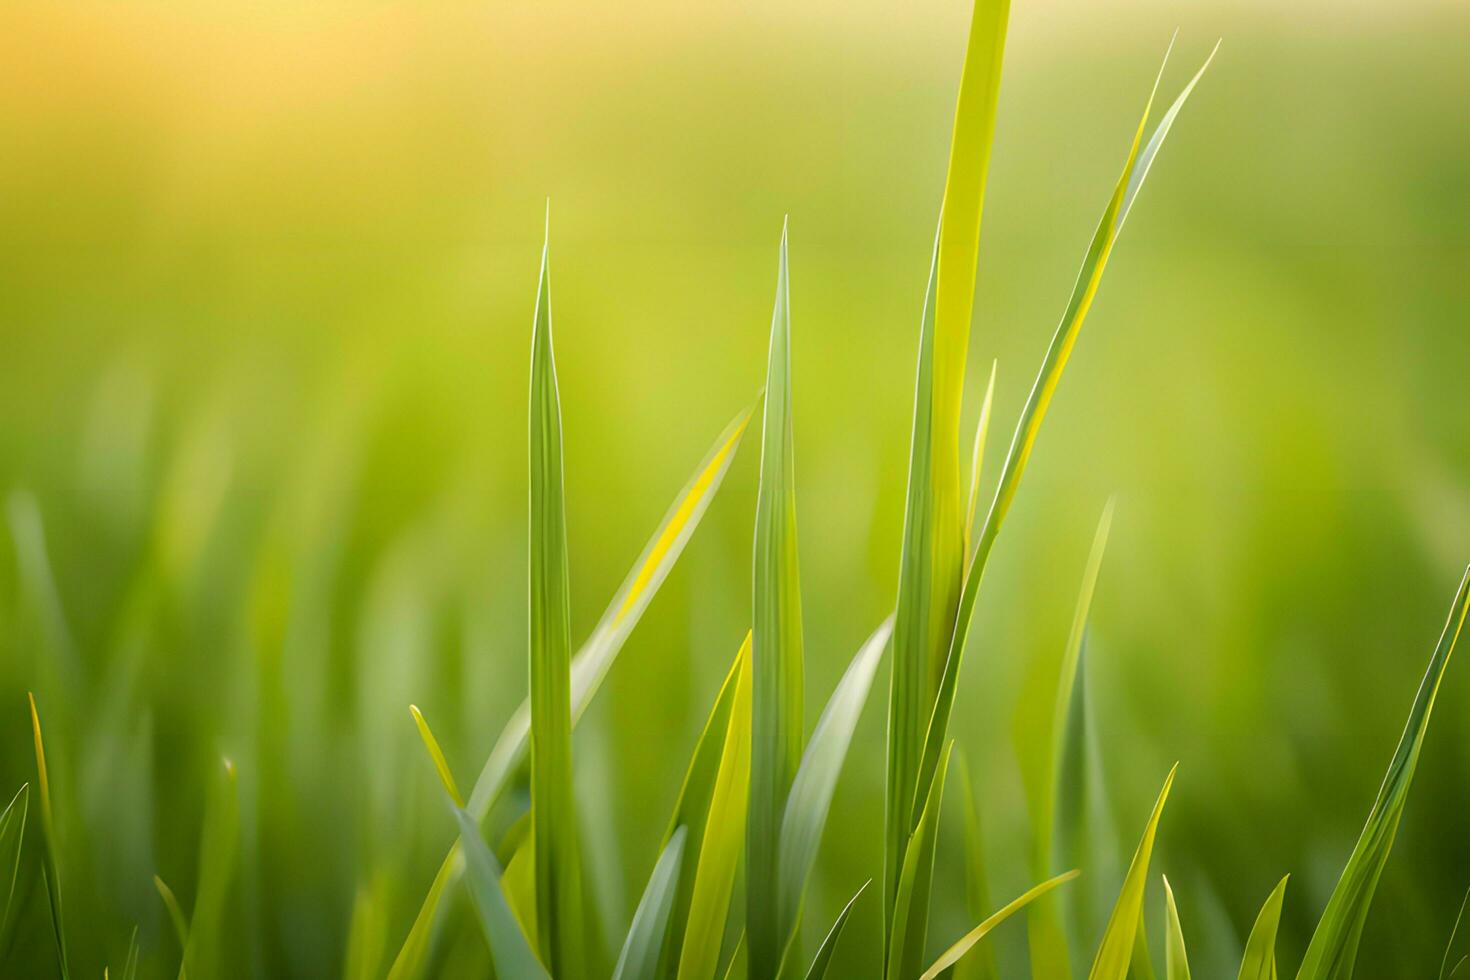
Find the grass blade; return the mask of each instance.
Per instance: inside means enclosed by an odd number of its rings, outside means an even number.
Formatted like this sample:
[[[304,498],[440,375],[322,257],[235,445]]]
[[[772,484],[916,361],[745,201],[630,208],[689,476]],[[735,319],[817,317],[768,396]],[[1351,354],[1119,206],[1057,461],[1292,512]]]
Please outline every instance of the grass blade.
[[[481,837],[477,822],[465,809],[454,808],[460,831],[460,844],[466,859],[466,880],[498,976],[504,980],[550,980],[550,975],[540,963],[510,909],[500,884],[500,870],[493,856]]]
[[[1246,944],[1237,980],[1277,980],[1277,969],[1275,955],[1276,939],[1289,876],[1284,876],[1274,888],[1258,914]]]
[[[1166,778],[1126,875],[1119,897],[1115,905],[1089,973],[1089,980],[1125,980],[1139,935],[1149,864],[1160,818],[1177,770],[1177,765]]]
[[[225,959],[223,946],[226,905],[236,869],[240,818],[236,767],[226,758],[215,781],[207,807],[201,838],[198,886],[182,965],[190,977],[207,979],[218,976]]]
[[[1350,980],[1362,931],[1376,887],[1391,850],[1404,809],[1430,717],[1443,676],[1470,607],[1470,568],[1461,581],[1445,626],[1412,705],[1406,726],[1365,826],[1314,933],[1297,976],[1299,980]]]
[[[442,750],[418,707],[410,704],[409,709],[422,740],[440,778],[455,806],[463,808],[464,802]]]
[[[861,885],[841,911],[819,946],[806,975],[806,980],[824,980],[829,968],[838,943],[853,908],[870,883],[871,879]]]
[[[65,980],[70,978],[65,941],[65,934],[60,879],[57,857],[57,844],[48,773],[39,714],[34,695],[28,694],[33,733],[40,796],[44,849],[42,872],[49,903],[60,976]]]
[[[958,758],[955,764],[961,780],[964,827],[965,853],[966,904],[969,915],[975,919],[981,918],[990,907],[983,837],[967,758],[957,749]],[[1000,980],[993,948],[987,945],[974,955],[966,957],[955,965],[954,980]]]
[[[904,862],[896,891],[886,962],[885,980],[905,980],[920,973],[926,949],[928,922],[928,898],[938,834],[938,822],[943,796],[944,776],[947,771],[953,743],[949,744],[941,758],[941,762],[920,815],[919,822],[904,849]]]
[[[0,937],[8,937],[11,911],[17,882],[19,877],[20,857],[28,811],[30,790],[28,782],[17,792],[0,816],[0,873],[5,895],[3,909],[0,913]]]
[[[754,548],[752,665],[753,671],[751,786],[747,819],[747,926],[751,976],[773,976],[778,969],[784,940],[778,918],[779,884],[777,863],[782,812],[801,758],[803,678],[802,630],[797,547],[791,404],[789,273],[787,235],[784,226],[780,246],[777,292],[771,330]]]
[[[892,635],[892,618],[881,624],[863,644],[836,687],[813,732],[789,796],[781,826],[779,852],[779,921],[783,944],[795,931],[807,882],[814,865],[839,776],[858,721],[867,700],[879,663]]]
[[[624,945],[613,974],[613,980],[652,980],[656,975],[668,928],[686,841],[686,828],[680,827],[674,833],[664,848],[636,910]]]
[[[996,927],[1012,915],[1052,889],[1078,876],[1081,872],[1072,870],[1052,878],[1033,887],[983,921],[949,948],[922,975],[920,980],[934,980],[946,969],[958,963],[965,954]]]
[[[181,953],[187,948],[189,928],[187,919],[177,898],[172,890],[158,875],[154,875],[153,880],[156,888],[164,904],[180,946]]]
[[[581,882],[571,756],[570,601],[561,414],[551,329],[548,239],[543,251],[532,342],[530,417],[530,612],[529,671],[531,695],[531,802],[538,946],[552,975],[580,976],[578,957],[582,925],[580,893]]]
[[[990,375],[978,418],[971,459],[970,487],[966,508],[962,552],[967,556],[971,554],[974,532],[974,523],[978,510],[979,494],[983,469],[983,460],[992,410],[998,363],[993,361]],[[967,563],[966,574],[969,569]]]
[[[1162,876],[1166,898],[1166,919],[1167,923],[1165,980],[1191,980],[1186,949],[1174,894],[1166,876]]]
[[[1467,891],[1458,912],[1447,943],[1439,974],[1439,980],[1450,980],[1458,973],[1460,969],[1470,958],[1470,954],[1465,954],[1455,961],[1456,943],[1464,918],[1467,906],[1470,906],[1470,891]],[[1454,967],[1450,966],[1453,959]]]

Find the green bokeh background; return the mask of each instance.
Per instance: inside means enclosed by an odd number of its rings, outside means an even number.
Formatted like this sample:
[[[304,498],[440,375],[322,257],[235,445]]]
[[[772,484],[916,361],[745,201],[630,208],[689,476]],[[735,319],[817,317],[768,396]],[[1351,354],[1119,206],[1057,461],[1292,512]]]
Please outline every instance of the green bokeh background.
[[[421,705],[466,783],[525,690],[527,361],[543,207],[551,197],[553,300],[566,432],[575,639],[583,638],[705,447],[761,385],[781,219],[790,217],[798,496],[811,716],[895,595],[918,325],[968,13],[962,2],[694,4],[226,3],[12,4],[0,11],[0,490],[9,495],[0,564],[0,792],[35,778],[24,692],[36,690],[51,752],[74,972],[95,977],[139,924],[148,975],[170,976],[178,954],[150,878],[156,871],[192,902],[199,822],[217,756],[236,760],[245,807],[242,863],[229,939],[236,976],[319,977],[339,972],[355,893],[381,896],[395,949],[453,831],[405,706]],[[996,897],[1029,885],[1022,772],[1044,745],[1055,675],[1093,525],[1110,494],[1119,508],[1094,608],[1089,675],[1112,812],[1128,849],[1170,764],[1181,762],[1155,865],[1174,883],[1198,976],[1232,976],[1249,922],[1276,879],[1291,872],[1280,956],[1293,969],[1367,811],[1470,549],[1470,11],[1459,3],[1015,2],[981,253],[967,428],[993,357],[1000,363],[991,464],[1004,445],[1120,165],[1159,56],[1179,25],[1171,93],[1222,35],[1222,52],[1176,128],[1117,250],[986,581],[954,724],[975,771]],[[578,775],[601,904],[620,933],[646,878],[698,729],[747,623],[756,449],[753,440],[576,734]],[[1470,877],[1470,676],[1453,663],[1366,937],[1358,977],[1430,975]],[[804,922],[813,938],[882,859],[883,687],[858,728]],[[5,975],[48,976],[53,968],[32,823],[25,907]],[[870,976],[880,933],[876,900],[858,908],[837,972]],[[935,943],[964,926],[958,839],[945,838]],[[475,975],[484,947],[470,925],[450,944],[444,971]],[[1025,975],[1023,928],[998,938],[1004,975]]]

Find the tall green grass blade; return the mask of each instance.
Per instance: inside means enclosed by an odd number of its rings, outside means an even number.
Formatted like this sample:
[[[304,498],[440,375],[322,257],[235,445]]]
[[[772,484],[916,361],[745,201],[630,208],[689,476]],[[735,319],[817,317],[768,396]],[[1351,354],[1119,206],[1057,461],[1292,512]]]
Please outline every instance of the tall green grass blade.
[[[26,782],[18,791],[0,815],[0,885],[4,892],[4,901],[0,913],[0,936],[8,936],[15,891],[20,872],[20,858],[29,806],[30,785]]]
[[[968,761],[962,751],[957,749],[956,767],[961,783],[964,828],[966,904],[971,919],[980,919],[991,906],[983,838]],[[987,944],[972,955],[966,956],[955,965],[953,980],[1000,980],[993,948]]]
[[[971,457],[970,487],[965,510],[965,519],[962,551],[966,557],[972,553],[975,521],[978,511],[983,461],[992,410],[998,363],[993,361],[989,378],[977,422]],[[967,562],[966,573],[969,569]]]
[[[918,824],[904,847],[904,864],[897,884],[884,977],[888,980],[908,980],[921,972],[926,951],[928,920],[928,896],[932,877],[945,775],[948,768],[953,742],[941,756],[940,765],[921,812]]]
[[[500,880],[500,870],[493,855],[481,837],[477,821],[465,809],[455,808],[460,834],[460,844],[466,859],[466,880],[498,977],[502,980],[550,980],[550,975],[541,964],[507,904]]]
[[[983,921],[950,947],[921,975],[920,980],[934,980],[945,970],[955,965],[977,944],[1006,919],[1052,889],[1078,876],[1081,871],[1073,870],[1056,876],[1033,887]]]
[[[1162,876],[1166,899],[1166,980],[1190,980],[1191,976],[1187,956],[1187,952],[1174,894],[1166,876]]]
[[[1407,799],[1431,714],[1444,673],[1470,608],[1470,569],[1466,570],[1454,599],[1448,619],[1416,695],[1404,731],[1365,826],[1312,937],[1297,976],[1299,980],[1350,980],[1360,939],[1376,887],[1391,850]]]
[[[1276,940],[1289,876],[1285,876],[1277,884],[1260,910],[1247,940],[1237,980],[1277,980],[1277,969],[1275,955]]]
[[[988,558],[1017,490],[1041,424],[1098,289],[1107,262],[1123,222],[1180,109],[1210,63],[1208,59],[1168,109],[1146,145],[1142,142],[1154,100],[1151,92],[1122,173],[1089,248],[1070,299],[1021,414],[998,480],[998,486],[975,547],[975,554],[959,602],[954,628],[924,742],[913,799],[922,797],[936,767],[953,706],[958,675],[978,592]]]
[[[553,350],[548,240],[543,250],[532,343],[530,415],[530,612],[529,671],[531,695],[531,790],[538,948],[552,975],[579,977],[582,921],[580,893],[581,881],[571,755],[570,598],[563,465],[561,410]]]
[[[1459,909],[1446,946],[1439,973],[1439,980],[1451,980],[1470,959],[1470,953],[1457,956],[1456,943],[1464,919],[1467,906],[1470,906],[1470,891],[1467,891]]]
[[[819,946],[806,975],[806,980],[824,980],[830,967],[831,961],[851,913],[856,903],[871,883],[871,879],[864,882],[844,906]]]
[[[803,646],[797,544],[791,405],[789,276],[787,232],[783,226],[780,248],[777,290],[771,330],[754,547],[752,668],[753,672],[751,785],[747,821],[747,924],[751,976],[775,976],[785,944],[779,920],[778,850],[783,809],[802,754]]]
[[[343,967],[343,980],[377,980],[382,974],[382,961],[385,950],[386,934],[386,909],[389,899],[388,876],[378,872],[370,880],[359,882],[355,892]]]
[[[692,825],[704,828],[691,839],[690,849],[698,848],[697,862],[685,862],[686,870],[692,864],[692,878],[681,885],[680,905],[675,910],[676,932],[668,947],[670,954],[677,953],[677,980],[712,980],[716,976],[735,881],[745,839],[745,821],[749,787],[751,736],[751,639],[748,633],[705,732],[681,796],[687,799],[708,747],[718,750],[707,806]],[[682,801],[675,818],[686,810]],[[722,729],[723,739],[716,741]]]
[[[687,836],[687,828],[679,827],[664,847],[636,910],[624,945],[613,974],[613,980],[655,980],[666,937]]]
[[[791,790],[782,820],[778,860],[779,872],[779,924],[784,944],[795,931],[806,886],[814,865],[839,776],[883,654],[892,636],[892,618],[885,620],[863,644],[836,687],[816,725]]]
[[[990,161],[1010,0],[975,0],[955,111],[943,202],[922,321],[898,595],[889,713],[884,909],[887,920],[904,860],[902,849],[915,825],[917,802],[928,794],[915,790],[925,731],[949,641],[964,568],[964,524],[960,494],[960,421],[985,189]]]
[[[1133,943],[1133,953],[1127,972],[1128,980],[1156,980],[1156,972],[1153,965],[1148,939],[1145,916],[1140,912],[1137,929]]]
[[[201,836],[198,885],[183,960],[183,971],[196,980],[209,980],[220,975],[225,958],[223,946],[226,909],[231,886],[235,876],[239,841],[240,816],[236,766],[226,758],[212,785]]]
[[[57,855],[58,850],[48,772],[39,715],[34,694],[28,694],[39,786],[44,848],[42,868],[44,882],[48,898],[59,970],[62,980],[70,980],[65,934],[61,886]]]
[[[1160,818],[1177,770],[1177,765],[1167,776],[1126,875],[1123,885],[1093,962],[1088,980],[1123,980],[1127,976],[1139,935],[1149,865]]]

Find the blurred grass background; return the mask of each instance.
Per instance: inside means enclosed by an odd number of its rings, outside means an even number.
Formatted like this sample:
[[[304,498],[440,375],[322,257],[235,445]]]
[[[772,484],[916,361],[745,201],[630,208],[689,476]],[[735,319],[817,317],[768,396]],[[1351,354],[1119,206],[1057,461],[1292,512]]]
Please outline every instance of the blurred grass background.
[[[149,877],[157,871],[190,902],[204,792],[220,752],[237,760],[246,815],[232,964],[242,977],[338,973],[355,893],[381,897],[395,948],[452,832],[405,707],[419,703],[466,781],[525,689],[526,382],[542,209],[552,197],[553,294],[567,439],[574,629],[580,641],[709,441],[761,383],[781,217],[790,214],[798,489],[812,718],[850,655],[894,601],[918,323],[968,11],[962,2],[652,5],[227,3],[15,4],[0,10],[0,487],[8,495],[0,602],[0,787],[34,778],[23,692],[36,689],[52,755],[74,969],[95,976],[139,922],[148,966],[163,976],[178,957]],[[976,768],[996,896],[1027,885],[1022,770],[1042,747],[1055,674],[1093,523],[1110,493],[1120,504],[1093,614],[1088,671],[1119,837],[1132,841],[1169,763],[1183,763],[1160,843],[1200,975],[1229,975],[1256,909],[1280,874],[1292,872],[1280,954],[1294,965],[1366,813],[1470,546],[1470,62],[1470,10],[1458,4],[1015,2],[987,211],[971,361],[972,412],[991,357],[999,358],[996,433],[1007,433],[1050,335],[1170,31],[1182,27],[1176,82],[1220,35],[1226,42],[1130,223],[987,579],[955,727]],[[643,885],[697,731],[746,626],[756,453],[750,446],[577,733],[577,763],[602,903],[620,932]],[[1368,927],[1359,976],[1423,976],[1438,959],[1470,874],[1470,679],[1453,666],[1402,831]],[[811,893],[813,933],[881,860],[883,709],[875,696],[859,729]],[[35,876],[8,969],[49,976],[44,895]],[[864,976],[876,955],[878,903],[863,904],[839,973]],[[961,882],[951,861],[939,886],[939,940],[961,930]],[[1020,928],[999,939],[1006,976],[1025,967]]]

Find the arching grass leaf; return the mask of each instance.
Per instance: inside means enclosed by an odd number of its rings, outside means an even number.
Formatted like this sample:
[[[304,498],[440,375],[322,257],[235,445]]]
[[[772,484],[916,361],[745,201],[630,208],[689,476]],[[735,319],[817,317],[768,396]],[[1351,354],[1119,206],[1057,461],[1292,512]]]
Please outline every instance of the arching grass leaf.
[[[1081,872],[1073,870],[1052,878],[1033,887],[986,919],[951,946],[922,975],[920,980],[934,980],[946,969],[958,963],[972,948],[1009,917],[1055,887],[1078,876]]]
[[[871,879],[860,886],[838,915],[819,947],[806,974],[806,980],[824,980],[841,936],[853,908],[870,883]]]
[[[613,980],[651,980],[655,977],[666,936],[686,840],[686,828],[680,827],[672,835],[658,860],[634,915],[627,937],[613,974]]]
[[[1177,770],[1177,765],[1167,776],[1126,875],[1119,897],[1115,905],[1089,973],[1089,980],[1123,980],[1127,976],[1139,933],[1149,865],[1160,818]]]
[[[1285,876],[1276,885],[1259,912],[1246,943],[1238,980],[1277,980],[1277,969],[1275,955],[1276,939],[1289,876]]]
[[[44,848],[42,871],[49,904],[59,970],[62,980],[70,980],[66,947],[60,875],[57,858],[57,845],[48,771],[38,710],[34,695],[28,693],[40,796]]]

